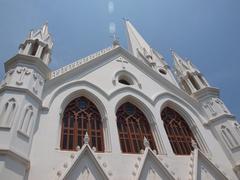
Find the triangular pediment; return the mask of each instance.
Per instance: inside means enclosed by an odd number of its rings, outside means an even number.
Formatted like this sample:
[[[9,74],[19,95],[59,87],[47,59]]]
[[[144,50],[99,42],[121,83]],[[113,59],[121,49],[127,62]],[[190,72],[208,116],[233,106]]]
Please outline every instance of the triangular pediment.
[[[60,179],[63,180],[107,180],[108,178],[101,166],[98,162],[94,154],[90,148],[89,145],[84,145],[80,151],[77,154],[73,160],[70,166],[66,169],[64,173],[61,177]]]
[[[95,53],[94,54],[81,59],[74,62],[57,70],[51,72],[51,78],[45,83],[44,99],[43,103],[45,107],[49,107],[49,103],[51,103],[53,97],[65,88],[69,88],[69,87],[79,83],[79,84],[89,86],[90,81],[83,79],[90,76],[95,80],[97,79],[99,80],[92,85],[97,88],[107,98],[111,98],[112,95],[122,87],[118,85],[118,90],[114,84],[114,75],[119,71],[127,71],[130,73],[134,72],[133,68],[134,69],[139,72],[138,76],[134,76],[137,78],[136,88],[131,88],[134,86],[123,87],[126,89],[134,89],[134,91],[141,89],[140,77],[145,76],[151,80],[155,85],[158,84],[170,94],[173,94],[186,100],[190,103],[192,103],[194,107],[198,107],[199,105],[195,100],[181,90],[178,85],[172,82],[150,67],[143,63],[137,58],[120,46],[115,47],[110,47]],[[109,87],[109,83],[107,86],[102,86],[102,83],[100,83],[103,79],[105,80],[110,77],[109,81],[106,81],[106,83],[110,82],[112,87],[112,88],[103,89],[105,87]],[[157,94],[152,97],[151,101],[154,102],[157,98],[159,94]],[[131,71],[127,68],[131,66]]]
[[[227,180],[228,178],[212,163],[200,150],[196,149],[195,149],[193,153],[194,153],[194,158],[193,175],[193,179],[196,180],[219,180],[219,179],[223,180]]]
[[[140,180],[148,180],[152,179],[161,180],[172,180],[176,179],[169,171],[168,169],[149,148],[147,148],[144,153],[144,157],[139,167],[139,169],[136,180],[137,179]]]

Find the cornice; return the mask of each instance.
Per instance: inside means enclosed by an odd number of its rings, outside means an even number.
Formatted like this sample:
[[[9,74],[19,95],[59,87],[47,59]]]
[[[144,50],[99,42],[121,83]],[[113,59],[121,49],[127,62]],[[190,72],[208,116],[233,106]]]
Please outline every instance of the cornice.
[[[208,122],[203,125],[208,126],[209,126],[218,121],[222,119],[224,119],[231,120],[232,118],[232,120],[235,119],[235,116],[230,114],[222,114],[220,115],[210,119],[209,120]]]
[[[30,168],[30,160],[28,158],[21,154],[17,152],[12,149],[0,149],[0,154],[7,155],[11,157],[16,159],[22,163],[28,168]]]
[[[6,72],[10,69],[14,68],[19,65],[29,65],[34,69],[40,73],[44,78],[45,79],[49,79],[50,73],[51,71],[46,64],[44,64],[42,60],[39,58],[34,56],[19,54],[17,54],[11,58],[4,63],[5,71]]]
[[[1,93],[7,90],[19,92],[25,93],[27,94],[34,99],[35,99],[40,106],[41,108],[42,106],[42,101],[39,97],[32,93],[29,89],[16,87],[8,86],[2,86],[4,87],[0,88],[0,93]]]
[[[204,88],[199,90],[193,93],[192,96],[198,100],[201,100],[205,98],[210,96],[219,97],[219,89],[218,89],[214,87],[206,87]]]
[[[113,58],[121,55],[128,59],[131,63],[135,65],[143,71],[147,75],[152,79],[159,84],[159,83],[165,87],[167,91],[171,92],[178,95],[188,102],[189,102],[193,105],[199,109],[201,109],[200,105],[196,99],[190,96],[182,90],[160,75],[141,61],[126,50],[120,46],[112,47],[105,49],[109,49],[104,53],[98,56],[95,56],[95,58],[90,59],[85,61],[80,65],[70,70],[65,70],[67,71],[63,73],[58,76],[56,76],[48,81],[46,85],[50,86],[58,82],[63,82],[59,79],[63,78],[64,79],[71,74],[75,73],[76,72],[85,74],[91,72],[95,69],[104,64],[112,60],[113,60]],[[71,63],[68,65],[63,67],[58,70],[59,71],[64,69],[64,67],[70,67]],[[72,64],[73,64],[77,62],[77,61],[73,63]],[[204,113],[204,111],[201,112]]]

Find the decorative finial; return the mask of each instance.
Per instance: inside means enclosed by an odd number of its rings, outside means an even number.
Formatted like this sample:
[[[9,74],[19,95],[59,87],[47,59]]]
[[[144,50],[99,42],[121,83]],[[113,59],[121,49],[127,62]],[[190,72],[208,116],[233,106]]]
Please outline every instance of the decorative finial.
[[[44,34],[48,34],[48,22],[46,21],[47,22],[43,24],[42,31]]]
[[[129,21],[129,19],[124,17],[123,18],[122,17],[123,21],[126,21],[124,22]]]
[[[87,144],[89,143],[89,137],[87,132],[86,131],[84,138],[84,143]]]
[[[116,33],[114,33],[113,36],[110,36],[113,38],[113,42],[112,43],[114,47],[117,46],[119,46],[120,45],[119,40],[119,39],[116,35]]]
[[[80,146],[78,145],[76,148],[77,152],[78,151],[80,150]]]
[[[150,146],[150,144],[146,137],[144,135],[144,138],[143,143],[145,148],[149,148]]]
[[[198,147],[196,141],[193,139],[191,139],[191,144],[194,149],[198,149]]]

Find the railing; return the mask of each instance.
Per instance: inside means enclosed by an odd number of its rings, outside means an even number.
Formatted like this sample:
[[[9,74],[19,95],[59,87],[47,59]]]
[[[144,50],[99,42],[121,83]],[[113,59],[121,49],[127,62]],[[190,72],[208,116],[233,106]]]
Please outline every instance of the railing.
[[[52,72],[51,71],[51,75],[50,79],[56,78],[57,77],[78,67],[94,59],[103,55],[117,47],[112,46],[110,47],[109,47],[105,49],[99,51],[86,57],[80,59],[74,62],[63,67]]]

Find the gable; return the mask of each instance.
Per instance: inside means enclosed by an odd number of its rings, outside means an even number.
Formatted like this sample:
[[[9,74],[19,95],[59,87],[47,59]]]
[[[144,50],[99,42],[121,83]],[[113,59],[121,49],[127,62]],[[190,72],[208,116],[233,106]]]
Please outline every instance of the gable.
[[[176,95],[186,100],[194,106],[197,107],[199,106],[194,99],[185,93],[179,88],[177,84],[172,83],[160,74],[140,61],[135,57],[121,47],[118,47],[112,48],[108,48],[102,52],[100,51],[94,54],[61,68],[57,70],[52,72],[51,78],[46,82],[44,91],[43,96],[48,99],[59,89],[70,83],[81,81],[87,81],[92,84],[99,88],[109,96],[115,91],[124,86],[113,86],[117,79],[114,79],[116,73],[120,71],[127,71],[131,73],[135,76],[136,80],[136,86],[128,86],[145,93],[149,92],[149,94],[145,94],[154,101],[157,95],[163,92],[168,92]],[[82,61],[79,65],[78,63]]]
[[[212,163],[200,150],[196,149],[194,151],[194,161],[193,174],[194,178],[192,179],[199,180],[219,180],[219,179],[223,180],[227,180],[228,178]]]
[[[154,179],[163,180],[173,180],[175,179],[173,176],[165,166],[152,151],[148,148],[145,149],[144,157],[140,165],[139,171],[137,177],[137,179],[142,180]]]
[[[78,153],[69,168],[66,169],[66,170],[60,179],[67,180],[79,180],[83,179],[94,180],[107,180],[108,178],[101,166],[98,162],[90,148],[89,145],[84,145]]]

